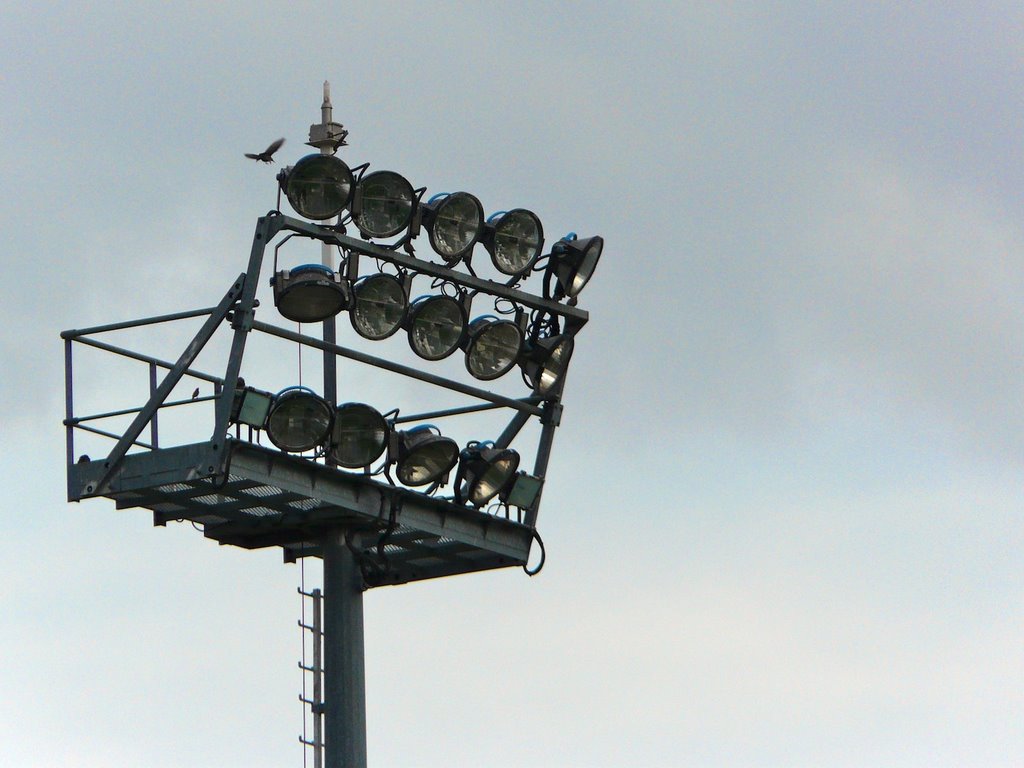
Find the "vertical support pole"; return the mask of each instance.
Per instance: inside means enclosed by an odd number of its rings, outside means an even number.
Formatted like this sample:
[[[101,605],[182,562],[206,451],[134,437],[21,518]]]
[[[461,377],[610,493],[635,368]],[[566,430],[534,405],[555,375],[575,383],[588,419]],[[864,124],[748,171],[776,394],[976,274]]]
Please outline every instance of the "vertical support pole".
[[[73,416],[73,387],[72,364],[72,339],[66,338],[64,343],[65,361],[65,415],[66,437],[66,457],[68,468],[74,463],[74,427],[72,422]],[[69,498],[70,496],[70,472],[68,472],[69,478]]]
[[[337,405],[337,359],[334,354],[325,350],[323,354],[324,398],[333,405]],[[325,80],[323,87],[323,101],[321,107],[321,124],[326,132],[332,122],[332,104],[330,98],[330,84]],[[323,340],[327,343],[336,344],[336,318],[333,316],[323,321]],[[322,261],[323,265],[334,271],[332,246],[325,242],[321,244]],[[320,148],[321,155],[334,155],[336,148],[329,143],[321,143]],[[337,217],[334,222],[338,221]]]
[[[362,574],[354,554],[346,544],[346,529],[338,528],[326,535],[322,542],[324,590],[325,768],[367,768],[366,741],[365,684],[363,616],[363,585]],[[359,547],[358,534],[352,534],[353,546]]]
[[[535,475],[542,478],[546,476],[548,463],[550,458],[555,432],[560,422],[562,407],[559,401],[546,401],[543,407],[544,412],[541,418],[542,425],[542,431],[536,455],[534,470]],[[535,527],[540,500],[539,496],[527,514],[523,522],[530,527]]]
[[[158,449],[159,445],[158,440],[158,417],[159,411],[155,411],[150,422],[150,442],[154,450]],[[157,365],[153,362],[149,362],[149,369],[150,395],[151,399],[157,390]]]

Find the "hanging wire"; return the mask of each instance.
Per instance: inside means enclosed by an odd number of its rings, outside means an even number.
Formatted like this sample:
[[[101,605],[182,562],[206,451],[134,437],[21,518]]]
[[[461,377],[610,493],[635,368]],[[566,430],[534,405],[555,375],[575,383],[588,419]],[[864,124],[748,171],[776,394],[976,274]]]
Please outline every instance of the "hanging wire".
[[[534,528],[533,533],[533,538],[537,541],[540,546],[541,552],[541,560],[535,568],[530,569],[526,563],[522,566],[525,573],[529,576],[535,576],[541,571],[544,566],[546,558],[545,548],[542,540],[538,532]]]

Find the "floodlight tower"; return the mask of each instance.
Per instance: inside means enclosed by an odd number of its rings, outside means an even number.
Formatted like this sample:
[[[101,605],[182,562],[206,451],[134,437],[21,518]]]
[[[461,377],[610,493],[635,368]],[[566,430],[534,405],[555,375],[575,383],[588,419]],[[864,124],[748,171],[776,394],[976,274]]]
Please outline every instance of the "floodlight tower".
[[[331,640],[324,644],[324,700],[331,703],[324,708],[324,742],[333,746],[325,752],[328,768],[366,765],[365,666],[364,648],[362,575],[354,554],[359,545],[359,533],[348,526],[340,525],[324,533],[321,545],[325,599],[323,606],[323,634]],[[311,125],[308,144],[320,150],[321,155],[332,156],[344,142],[347,134],[342,125],[334,122],[329,82],[324,81],[320,123]],[[323,354],[323,394],[328,403],[337,407],[337,357],[325,347]],[[336,344],[336,315],[323,319],[323,339],[326,345]],[[333,246],[324,240],[321,244],[322,265],[334,272]],[[351,535],[353,550],[347,544]],[[340,213],[334,220],[335,225],[340,219]],[[326,463],[334,463],[329,455]]]
[[[604,251],[602,237],[563,236],[543,255],[544,235],[539,217],[520,207],[485,217],[479,199],[467,192],[444,193],[427,198],[398,173],[351,168],[335,155],[348,133],[333,119],[329,88],[325,82],[320,124],[311,125],[309,144],[319,150],[279,173],[278,208],[258,219],[247,265],[215,306],[65,332],[66,441],[69,501],[106,496],[120,508],[150,508],[156,526],[188,519],[216,542],[248,548],[282,547],[286,563],[315,555],[324,565],[324,750],[326,768],[366,768],[366,745],[363,596],[365,589],[511,566],[537,571],[528,568],[552,445],[562,414],[562,393],[576,338],[589,316],[575,305]],[[143,405],[84,415],[75,411],[74,345],[85,346],[147,365],[149,396]],[[337,359],[438,387],[467,404],[403,416],[398,407],[383,413],[364,402],[338,402]],[[323,396],[300,384],[272,393],[247,384],[240,376],[248,340],[274,336],[324,353]],[[101,334],[205,317],[203,324],[175,362],[98,340]],[[157,420],[170,408],[203,406],[212,406],[212,432],[202,439],[171,445],[162,444]],[[380,343],[403,330],[421,365],[411,366],[338,343],[335,317],[347,311],[356,337]],[[298,323],[322,323],[320,339],[256,319],[258,286],[267,248],[281,234],[273,253],[273,302],[279,314]],[[517,398],[429,372],[431,363],[462,352],[468,376],[490,383],[517,368],[528,393]],[[511,411],[511,417],[494,439],[457,442],[432,423],[444,419]],[[231,337],[223,376],[197,370],[194,362],[219,329]],[[293,237],[321,242],[322,263],[279,266],[279,250]],[[521,432],[533,418],[540,422],[532,469],[525,471]],[[78,434],[114,446],[98,460],[75,451]],[[497,276],[485,278],[471,262],[476,244],[486,250]],[[176,397],[186,378],[214,388],[211,396]],[[424,229],[440,262],[416,255],[413,241]],[[543,274],[539,296],[520,287],[534,272]],[[133,420],[123,432],[100,426],[126,416]],[[433,293],[411,300],[411,285],[425,283]],[[302,219],[280,213],[281,193]],[[469,319],[479,303],[490,303],[494,312]],[[439,495],[453,474],[452,495]]]

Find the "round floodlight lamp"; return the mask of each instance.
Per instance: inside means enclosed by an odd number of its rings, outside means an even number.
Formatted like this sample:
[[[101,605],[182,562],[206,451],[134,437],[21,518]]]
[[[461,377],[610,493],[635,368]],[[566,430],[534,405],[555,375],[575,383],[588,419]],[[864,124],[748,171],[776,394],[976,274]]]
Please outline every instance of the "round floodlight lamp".
[[[568,335],[558,335],[538,340],[532,344],[521,359],[520,365],[527,379],[536,392],[541,395],[557,392],[557,386],[561,381],[567,368],[574,346],[573,337]]]
[[[347,403],[338,407],[335,413],[331,437],[330,455],[340,466],[348,468],[362,468],[368,466],[382,455],[387,446],[390,433],[387,423],[382,415],[371,406],[359,403]]]
[[[456,262],[469,252],[484,233],[484,213],[480,201],[472,194],[465,192],[457,192],[452,194],[434,196],[424,207],[425,224],[432,248],[449,264]]]
[[[305,323],[325,320],[337,314],[348,306],[349,298],[347,284],[343,283],[339,275],[326,266],[318,264],[306,264],[291,269],[277,272],[271,281],[274,291],[274,303],[281,315],[296,322]]]
[[[311,154],[301,159],[285,174],[283,183],[285,194],[293,208],[302,216],[315,220],[324,220],[334,217],[347,207],[352,197],[354,182],[352,172],[344,162],[332,155]]]
[[[485,244],[495,267],[504,274],[518,276],[527,271],[540,254],[543,244],[543,232],[540,220],[534,213],[524,209],[515,209],[493,215],[487,222],[488,232]]]
[[[407,294],[401,280],[393,275],[379,273],[359,279],[353,286],[353,297],[350,318],[353,328],[360,336],[372,340],[379,340],[392,336],[402,325],[407,311]]]
[[[426,360],[441,360],[459,348],[465,329],[465,314],[461,302],[445,294],[418,298],[410,307],[407,322],[410,346],[417,355]]]
[[[482,448],[474,446],[462,451],[460,473],[465,485],[460,491],[460,497],[464,496],[473,506],[481,507],[501,492],[516,473],[520,460],[519,454],[512,449]]]
[[[413,487],[425,485],[443,480],[458,461],[459,449],[454,440],[440,435],[427,425],[397,434],[396,476],[402,484]]]
[[[563,238],[552,248],[550,270],[552,269],[557,282],[555,293],[555,300],[565,297],[572,298],[577,296],[591,278],[595,270],[603,249],[603,239],[600,235],[577,240],[573,235],[573,239]]]
[[[399,174],[391,171],[377,171],[367,175],[360,180],[356,188],[353,206],[353,219],[363,236],[383,238],[395,235],[407,228],[412,220],[415,208],[415,193],[410,182]]]
[[[465,363],[468,371],[477,379],[488,380],[500,377],[513,367],[519,357],[523,344],[523,333],[516,323],[491,317],[481,317],[473,321],[470,325],[467,337]]]
[[[327,402],[305,387],[296,387],[284,390],[277,396],[268,416],[266,431],[272,443],[282,450],[290,452],[301,452],[310,450],[324,443],[330,435],[333,414],[333,410]]]

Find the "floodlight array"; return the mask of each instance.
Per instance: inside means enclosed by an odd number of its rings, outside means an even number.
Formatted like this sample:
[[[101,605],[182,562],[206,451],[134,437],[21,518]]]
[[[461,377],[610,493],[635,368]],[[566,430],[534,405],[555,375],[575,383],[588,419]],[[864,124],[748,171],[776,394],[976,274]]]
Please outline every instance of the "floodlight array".
[[[544,235],[542,223],[535,212],[522,208],[498,211],[485,218],[481,201],[469,192],[438,193],[423,202],[424,188],[415,188],[404,176],[392,171],[367,172],[368,163],[352,169],[336,156],[313,154],[302,158],[293,166],[284,169],[278,176],[280,186],[292,207],[305,218],[320,221],[342,216],[341,227],[350,222],[356,226],[363,238],[400,238],[393,246],[408,245],[425,229],[432,248],[447,266],[452,267],[462,261],[471,273],[473,247],[480,242],[490,256],[494,268],[513,283],[526,279],[542,258]],[[589,278],[600,254],[601,241],[591,250],[584,249],[584,264],[573,262],[576,246],[567,246],[564,238],[553,247],[546,273],[557,272],[559,298],[574,298]],[[591,243],[595,238],[580,241],[581,246]]]
[[[600,236],[579,239],[574,232],[557,241],[543,257],[544,229],[535,213],[520,207],[486,216],[478,198],[468,192],[440,193],[422,201],[424,189],[416,189],[406,178],[390,170],[366,173],[367,165],[351,169],[335,155],[308,155],[278,175],[280,186],[296,211],[309,218],[321,220],[339,215],[338,230],[352,223],[364,238],[398,238],[388,249],[403,247],[412,255],[412,240],[425,229],[431,246],[449,270],[462,262],[475,277],[471,262],[474,245],[481,243],[508,287],[538,271],[544,271],[543,296],[545,300],[574,302],[595,271],[604,245]],[[518,366],[528,386],[543,397],[556,397],[572,351],[572,332],[561,328],[553,315],[527,318],[524,310],[517,305],[494,310],[515,316],[511,319],[486,315],[470,321],[470,304],[482,291],[468,292],[451,283],[442,284],[442,292],[410,299],[411,284],[418,273],[415,268],[399,267],[396,275],[382,272],[356,278],[358,269],[337,271],[317,263],[276,271],[272,280],[275,304],[284,317],[299,322],[319,322],[347,310],[355,333],[369,340],[383,340],[404,329],[413,352],[424,360],[439,361],[461,349],[469,374],[483,381],[495,380]]]
[[[307,387],[299,386],[288,387],[275,394],[244,386],[236,390],[231,415],[232,423],[266,431],[271,442],[280,450],[291,453],[315,452],[315,457],[327,459],[340,468],[372,474],[383,473],[390,481],[392,470],[399,484],[412,488],[427,487],[430,494],[447,483],[452,470],[456,468],[454,502],[480,507],[498,497],[503,504],[527,509],[531,507],[539,494],[540,480],[518,470],[520,456],[515,450],[472,441],[461,451],[455,440],[442,434],[436,426],[427,424],[401,430],[373,407],[363,403],[347,402],[336,407]],[[375,472],[371,466],[383,457],[383,464]]]

